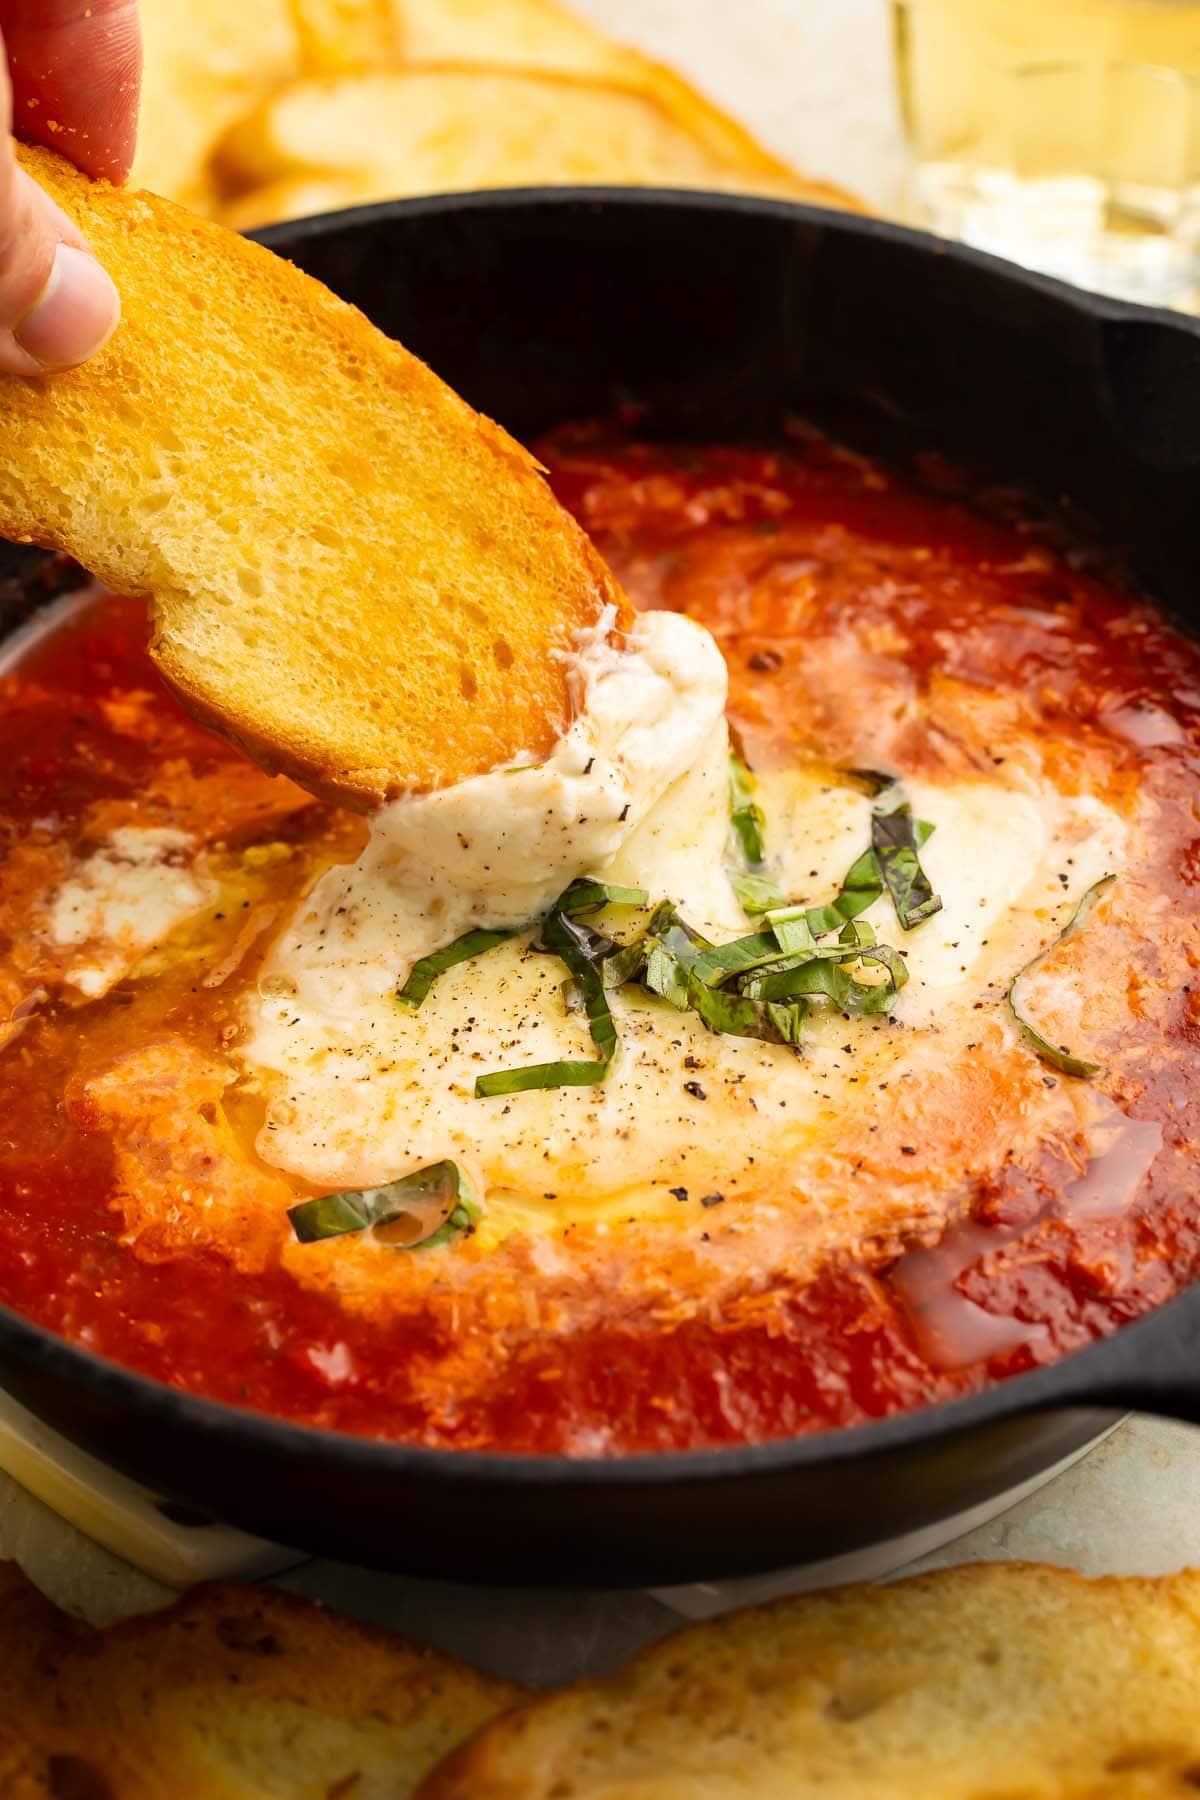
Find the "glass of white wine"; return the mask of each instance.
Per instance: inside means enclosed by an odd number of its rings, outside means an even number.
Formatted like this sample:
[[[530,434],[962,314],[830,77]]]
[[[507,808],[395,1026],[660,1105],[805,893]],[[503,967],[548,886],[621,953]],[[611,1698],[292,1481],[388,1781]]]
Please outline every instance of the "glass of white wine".
[[[1089,287],[1142,301],[1200,311],[1200,0],[893,0],[901,103],[914,156],[914,208],[933,229]]]

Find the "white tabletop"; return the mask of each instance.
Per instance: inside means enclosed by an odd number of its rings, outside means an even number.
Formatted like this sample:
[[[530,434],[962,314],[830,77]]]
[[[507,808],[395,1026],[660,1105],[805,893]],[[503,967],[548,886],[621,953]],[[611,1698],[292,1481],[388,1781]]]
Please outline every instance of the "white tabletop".
[[[883,209],[897,206],[903,177],[903,158],[892,92],[886,0],[594,0],[574,0],[578,7],[614,32],[675,63],[711,94],[754,125],[764,139],[807,171],[843,182]],[[1008,1512],[917,1565],[988,1558],[1035,1558],[1069,1565],[1087,1572],[1160,1572],[1200,1560],[1200,1430],[1137,1416],[1119,1427],[1090,1455]],[[671,1627],[684,1607],[648,1594],[571,1594],[534,1598],[513,1592],[475,1592],[312,1561],[282,1577],[286,1585],[526,1679],[544,1682],[610,1666],[640,1642]],[[171,1590],[85,1537],[7,1476],[0,1473],[0,1555],[16,1558],[56,1602],[92,1620],[105,1620],[161,1602]]]

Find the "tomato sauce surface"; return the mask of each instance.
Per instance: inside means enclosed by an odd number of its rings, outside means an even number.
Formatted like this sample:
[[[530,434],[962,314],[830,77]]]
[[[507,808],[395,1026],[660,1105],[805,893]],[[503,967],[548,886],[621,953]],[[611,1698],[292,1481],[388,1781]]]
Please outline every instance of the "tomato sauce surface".
[[[810,436],[771,449],[647,447],[592,428],[560,434],[539,448],[556,486],[641,606],[678,606],[712,628],[730,665],[730,718],[749,743],[765,742],[811,712],[802,652],[815,607],[878,643],[899,626],[917,686],[946,669],[984,692],[1015,685],[1049,718],[1119,738],[1143,785],[1184,829],[1182,851],[1159,874],[1167,904],[1190,923],[1194,981],[1170,971],[1169,1030],[1159,1009],[1122,1065],[1121,1105],[1132,1118],[1161,1127],[1161,1149],[1131,1203],[1096,1217],[1073,1217],[1053,1200],[1053,1183],[1007,1167],[981,1185],[930,1273],[929,1247],[864,1246],[834,1263],[768,1319],[695,1317],[661,1329],[621,1321],[525,1342],[486,1399],[418,1404],[405,1369],[445,1346],[445,1318],[371,1323],[276,1268],[241,1274],[212,1251],[150,1258],[120,1240],[110,1138],[83,1128],[70,1104],[72,1007],[50,998],[0,1055],[0,1300],[71,1340],[177,1387],[311,1424],[431,1445],[530,1451],[579,1450],[601,1418],[617,1451],[675,1448],[802,1434],[865,1421],[958,1395],[1066,1352],[1159,1304],[1200,1273],[1200,1195],[1194,1158],[1200,1035],[1200,652],[1151,608],[1016,523],[982,516],[957,498],[908,484]],[[0,683],[1,814],[0,924],[18,936],[22,880],[101,803],[151,821],[164,768],[186,773],[199,809],[223,794],[230,834],[253,837],[259,812],[271,816],[271,837],[320,844],[342,842],[362,828],[295,794],[281,801],[246,770],[239,752],[187,718],[161,687],[147,656],[144,608],[103,596],[37,643]],[[1021,1342],[954,1363],[932,1352],[922,1310],[933,1280],[937,1307],[959,1304],[1031,1327]],[[157,1004],[171,1024],[201,1015],[213,1034],[222,1030],[222,995],[176,975]],[[115,1042],[128,999],[120,983],[102,1005]],[[793,602],[798,580],[807,594],[803,620]]]

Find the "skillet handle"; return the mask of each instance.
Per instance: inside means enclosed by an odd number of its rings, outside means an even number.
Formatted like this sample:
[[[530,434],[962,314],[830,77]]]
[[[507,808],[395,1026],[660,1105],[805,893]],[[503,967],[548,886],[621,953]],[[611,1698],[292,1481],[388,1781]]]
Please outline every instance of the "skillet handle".
[[[1059,1374],[1062,1380],[1052,1384],[1055,1405],[1108,1406],[1145,1411],[1200,1425],[1200,1287],[1198,1283],[1140,1320],[1118,1330],[1114,1335],[1068,1357],[1045,1375]]]

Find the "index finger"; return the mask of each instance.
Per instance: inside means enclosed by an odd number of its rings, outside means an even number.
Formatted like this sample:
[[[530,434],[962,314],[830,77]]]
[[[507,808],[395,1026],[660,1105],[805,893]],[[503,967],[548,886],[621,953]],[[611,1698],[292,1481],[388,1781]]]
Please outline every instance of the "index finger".
[[[136,0],[0,0],[0,30],[7,46],[13,86],[13,130],[18,137],[56,149],[86,173],[121,181],[129,171],[135,145],[141,50]]]

